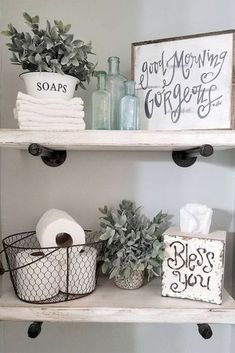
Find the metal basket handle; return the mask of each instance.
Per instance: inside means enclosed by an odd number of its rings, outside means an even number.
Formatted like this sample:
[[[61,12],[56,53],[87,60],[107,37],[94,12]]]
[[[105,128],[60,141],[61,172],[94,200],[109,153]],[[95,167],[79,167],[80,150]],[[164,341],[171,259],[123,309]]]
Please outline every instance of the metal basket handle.
[[[1,276],[6,272],[3,265],[1,259],[0,261],[0,276]]]
[[[6,272],[10,272],[10,270],[5,270],[5,269],[3,265],[1,259],[0,261],[0,276],[1,276]],[[0,252],[0,256],[3,252],[5,254],[6,249],[7,249],[12,246],[12,244],[16,243],[14,242],[8,245],[5,245],[3,242],[3,248]],[[29,232],[32,233],[34,232]]]
[[[30,265],[44,258],[61,249],[60,247],[53,249],[52,251],[42,255],[42,256],[36,258],[35,260],[28,263],[24,265],[14,268],[9,269],[5,269],[3,265],[1,259],[0,262],[0,276],[7,272],[12,272],[21,269]],[[5,250],[11,245],[7,246],[2,250],[0,252],[0,256],[3,253],[5,253]]]
[[[0,275],[1,276],[6,272],[11,272],[21,269],[30,265],[42,259],[43,258],[48,256],[52,254],[62,248],[67,248],[67,253],[70,246],[65,246],[67,247],[59,247],[53,248],[53,250],[47,253],[24,265],[14,268],[9,269],[5,269],[0,259]],[[7,246],[4,242],[3,244],[3,248],[0,252],[0,256],[3,252],[5,255],[7,249],[13,247],[11,246],[17,242],[18,241],[16,241],[12,243],[8,245]],[[104,244],[107,242],[105,241],[98,241]],[[30,235],[35,234],[35,231],[32,231]],[[21,239],[28,238],[29,234],[25,237]],[[44,248],[40,249],[43,253]],[[86,232],[91,232],[90,230],[86,230]],[[97,243],[95,241],[91,243]],[[68,252],[67,255],[68,257]]]

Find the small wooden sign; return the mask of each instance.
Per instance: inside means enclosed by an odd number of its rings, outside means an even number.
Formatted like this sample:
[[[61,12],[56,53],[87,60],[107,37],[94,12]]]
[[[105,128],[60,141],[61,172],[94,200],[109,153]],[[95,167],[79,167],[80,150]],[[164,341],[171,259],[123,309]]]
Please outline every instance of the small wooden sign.
[[[202,129],[232,129],[232,79],[234,55],[234,31],[224,31],[197,35],[132,43],[132,64],[133,78],[136,82],[136,87],[140,102],[140,129],[161,130]]]
[[[224,257],[226,232],[222,231],[213,232],[207,235],[201,235],[193,236],[185,234],[174,228],[170,228],[164,233],[165,257],[163,264],[162,279],[162,296],[166,296],[199,300],[211,303],[222,304],[223,275],[224,271]]]

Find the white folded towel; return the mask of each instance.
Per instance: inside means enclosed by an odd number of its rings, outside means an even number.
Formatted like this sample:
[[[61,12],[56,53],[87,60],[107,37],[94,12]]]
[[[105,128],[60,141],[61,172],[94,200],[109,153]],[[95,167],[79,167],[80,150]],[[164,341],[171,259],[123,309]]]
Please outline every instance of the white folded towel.
[[[43,109],[52,110],[50,111],[57,110],[63,111],[66,113],[70,111],[74,111],[79,112],[84,110],[84,105],[82,104],[74,103],[76,104],[66,105],[58,103],[57,104],[53,103],[44,104],[44,105],[36,103],[32,103],[25,101],[21,100],[17,100],[16,103],[16,109],[20,111],[21,110],[32,111],[36,111],[39,109],[37,108]]]
[[[49,104],[61,104],[65,106],[70,106],[74,104],[79,104],[83,105],[84,104],[82,99],[79,97],[75,97],[70,100],[67,100],[55,98],[47,98],[39,99],[23,93],[22,92],[18,92],[17,96],[17,100],[22,100],[27,102],[34,103],[42,105]]]
[[[26,105],[24,109],[17,110],[18,112],[25,113],[35,113],[46,116],[51,116],[51,117],[55,116],[60,117],[69,117],[80,118],[84,118],[84,111],[76,111],[72,109],[60,110],[56,109],[52,110],[53,109],[47,109],[46,105],[45,107],[43,107],[37,106],[36,108],[32,108],[27,106]]]
[[[65,118],[67,119],[60,117],[45,117],[44,115],[42,119],[39,115],[39,118],[37,118],[37,116],[32,115],[28,117],[26,116],[20,117],[19,115],[17,119],[19,123],[36,124],[65,124],[78,125],[84,121],[82,118]]]
[[[69,115],[57,114],[56,113],[52,115],[48,114],[42,114],[39,112],[18,111],[17,110],[17,109],[13,109],[14,118],[20,121],[26,120],[31,121],[44,121],[42,122],[49,121],[57,121],[58,119],[61,121],[68,122],[68,119],[72,119],[71,121],[79,120],[77,121],[79,121],[84,118],[85,115],[84,112],[79,112],[74,116]]]
[[[60,126],[60,125],[67,126],[84,126],[84,120],[82,119],[76,122],[77,123],[71,122],[64,122],[66,121],[59,122],[61,121],[50,122],[44,121],[46,122],[23,121],[19,121],[19,124],[22,126],[48,126],[46,125],[51,126],[57,125]]]
[[[75,97],[68,101],[67,100],[50,98],[46,99],[38,99],[26,94],[18,92],[16,104],[16,108],[14,110],[14,115],[18,122],[20,129],[29,130],[84,130],[86,126],[85,125],[84,119],[83,100],[79,97]]]
[[[19,123],[19,128],[25,130],[67,130],[85,130],[85,122],[81,120],[80,124],[68,124],[64,123],[58,124],[60,123],[52,124],[41,124],[23,123]]]
[[[84,127],[80,127],[72,126],[74,127],[68,126],[52,126],[54,127],[47,125],[46,126],[34,127],[25,127],[20,126],[18,127],[22,130],[43,131],[65,131],[67,130],[72,131],[70,130],[76,131],[85,130],[85,125]]]

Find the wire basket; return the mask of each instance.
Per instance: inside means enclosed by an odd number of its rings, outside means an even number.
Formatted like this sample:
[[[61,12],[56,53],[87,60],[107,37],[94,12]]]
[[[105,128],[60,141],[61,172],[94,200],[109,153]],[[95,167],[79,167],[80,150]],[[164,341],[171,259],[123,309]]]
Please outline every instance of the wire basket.
[[[36,236],[36,231],[15,234],[7,237],[2,241],[3,245],[3,250],[5,254],[9,270],[3,272],[10,272],[10,276],[16,296],[21,300],[26,302],[38,304],[46,304],[62,302],[77,299],[86,296],[94,291],[97,283],[98,270],[102,257],[105,241],[95,241],[95,234],[90,231],[86,231],[86,244],[62,247],[41,248]]]

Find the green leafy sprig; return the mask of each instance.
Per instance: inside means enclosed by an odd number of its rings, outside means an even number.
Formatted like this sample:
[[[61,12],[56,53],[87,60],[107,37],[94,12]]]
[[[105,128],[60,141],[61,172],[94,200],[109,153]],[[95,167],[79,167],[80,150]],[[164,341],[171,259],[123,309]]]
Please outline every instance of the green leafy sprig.
[[[13,65],[21,65],[23,69],[33,72],[37,71],[48,72],[53,72],[70,75],[78,78],[80,86],[85,89],[83,82],[89,83],[91,74],[93,74],[95,66],[92,62],[88,61],[88,55],[93,54],[91,42],[86,44],[81,40],[74,39],[74,35],[69,33],[71,26],[70,24],[64,25],[62,21],[55,20],[53,26],[47,19],[46,29],[41,29],[39,26],[39,16],[31,17],[28,13],[23,13],[23,16],[26,21],[27,26],[30,28],[31,32],[20,32],[10,23],[7,30],[0,33],[11,38],[11,42],[6,44],[8,48],[12,53],[10,60]]]
[[[145,215],[141,213],[141,207],[136,208],[133,202],[129,201],[123,200],[117,209],[111,209],[106,206],[99,210],[102,214],[100,225],[100,239],[107,241],[102,268],[103,273],[108,273],[110,278],[118,277],[121,278],[127,278],[131,276],[132,272],[137,271],[146,271],[149,279],[155,276],[159,276],[161,265],[164,255],[164,249],[162,239],[162,235],[168,226],[168,215],[160,212],[150,221]]]

